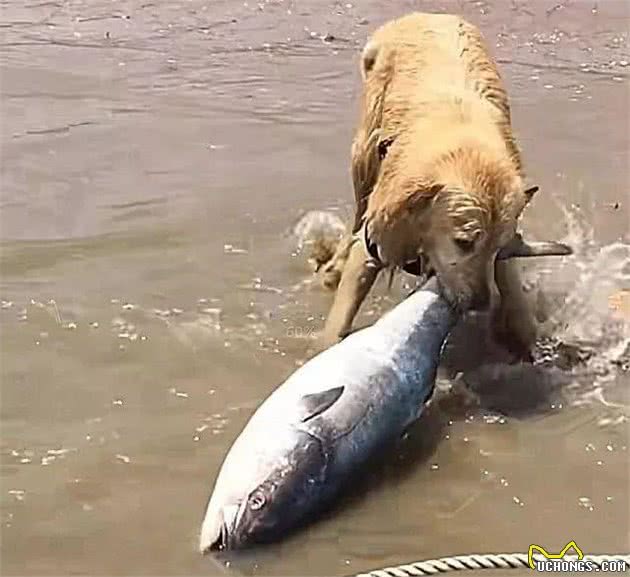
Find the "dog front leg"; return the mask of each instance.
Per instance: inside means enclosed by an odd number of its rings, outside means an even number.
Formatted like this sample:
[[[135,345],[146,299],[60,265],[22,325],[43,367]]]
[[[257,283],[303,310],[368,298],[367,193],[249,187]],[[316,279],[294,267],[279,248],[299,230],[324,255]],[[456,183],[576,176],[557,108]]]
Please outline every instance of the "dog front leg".
[[[372,286],[381,267],[374,263],[366,251],[362,242],[355,238],[352,242],[346,263],[342,273],[340,282],[321,337],[323,345],[328,346],[337,342],[349,333],[354,319],[362,303]]]

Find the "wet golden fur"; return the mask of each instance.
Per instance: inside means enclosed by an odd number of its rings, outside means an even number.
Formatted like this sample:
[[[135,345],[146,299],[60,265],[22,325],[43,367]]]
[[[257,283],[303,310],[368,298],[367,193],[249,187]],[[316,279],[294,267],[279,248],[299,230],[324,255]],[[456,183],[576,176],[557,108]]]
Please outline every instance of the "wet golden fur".
[[[356,205],[352,240],[346,240],[323,270],[324,284],[339,286],[324,332],[329,343],[349,332],[354,316],[382,266],[399,267],[421,255],[427,258],[437,275],[448,299],[463,308],[491,305],[494,310],[495,332],[507,337],[514,350],[526,351],[535,337],[535,326],[528,310],[514,262],[494,262],[497,251],[514,236],[519,216],[529,200],[525,189],[520,155],[512,131],[508,98],[496,66],[477,28],[455,15],[414,13],[381,26],[369,39],[360,58],[363,83],[359,121],[352,147],[352,172]],[[377,251],[378,261],[368,256],[360,235]]]

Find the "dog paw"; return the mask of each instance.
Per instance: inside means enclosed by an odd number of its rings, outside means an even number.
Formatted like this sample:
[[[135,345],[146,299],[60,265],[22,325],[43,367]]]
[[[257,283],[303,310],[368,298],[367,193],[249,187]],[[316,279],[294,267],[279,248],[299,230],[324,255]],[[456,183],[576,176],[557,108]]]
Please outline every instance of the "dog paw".
[[[319,275],[320,281],[323,287],[331,291],[335,291],[340,283],[343,267],[343,263],[339,263],[338,259],[333,259],[322,266],[319,271]]]
[[[308,348],[307,353],[309,357],[314,356],[333,346],[342,340],[342,337],[329,334],[322,330],[312,333],[311,338],[311,342]]]

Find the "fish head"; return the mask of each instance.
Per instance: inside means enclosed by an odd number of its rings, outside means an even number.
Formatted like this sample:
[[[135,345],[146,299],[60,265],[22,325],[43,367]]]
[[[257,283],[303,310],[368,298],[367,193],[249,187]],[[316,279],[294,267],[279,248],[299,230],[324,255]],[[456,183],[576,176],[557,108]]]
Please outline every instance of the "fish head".
[[[284,517],[289,513],[284,510],[285,504],[288,500],[286,495],[282,495],[283,492],[290,493],[294,489],[292,479],[287,479],[278,472],[252,491],[244,500],[235,505],[227,506],[222,509],[222,522],[219,534],[219,538],[214,544],[214,549],[225,550],[241,549],[253,544],[262,543],[273,539],[275,534],[281,531],[285,521]]]
[[[200,542],[201,552],[243,549],[255,545],[267,543],[282,537],[285,532],[298,524],[313,507],[319,503],[318,496],[324,489],[324,480],[326,461],[321,442],[315,437],[300,431],[296,433],[292,449],[283,455],[278,456],[273,464],[269,463],[268,471],[263,480],[241,495],[234,495],[227,501],[218,504],[213,494],[202,527]],[[240,473],[247,476],[247,470]]]

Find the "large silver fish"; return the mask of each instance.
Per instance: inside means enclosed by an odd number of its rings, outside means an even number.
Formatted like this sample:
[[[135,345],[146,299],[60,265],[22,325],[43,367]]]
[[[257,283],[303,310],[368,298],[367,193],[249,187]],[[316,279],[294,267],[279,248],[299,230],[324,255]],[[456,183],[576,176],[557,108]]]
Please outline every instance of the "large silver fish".
[[[432,392],[443,343],[456,320],[457,315],[430,281],[423,289],[415,292],[371,326],[355,333],[311,359],[296,371],[266,399],[254,414],[232,446],[219,473],[202,525],[199,548],[203,553],[213,549],[238,549],[279,539],[292,529],[308,521],[331,502],[355,472],[383,446],[401,436],[407,427],[418,418]]]

